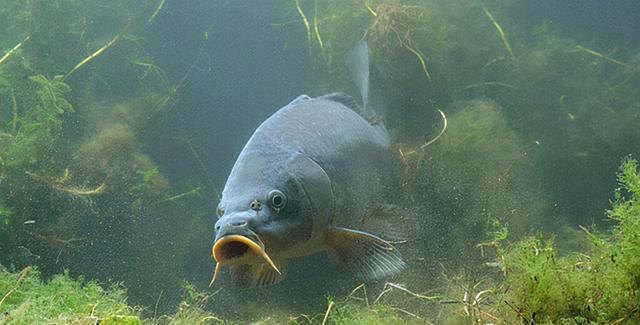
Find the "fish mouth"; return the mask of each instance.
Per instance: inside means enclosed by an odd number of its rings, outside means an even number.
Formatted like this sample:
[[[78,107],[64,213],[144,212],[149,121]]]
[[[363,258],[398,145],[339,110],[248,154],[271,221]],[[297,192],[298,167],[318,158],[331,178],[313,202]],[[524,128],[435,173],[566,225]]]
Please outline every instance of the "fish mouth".
[[[223,245],[218,251],[220,253],[213,256],[220,256],[216,258],[217,261],[224,260],[228,260],[239,257],[243,256],[250,249],[248,245],[243,242],[239,241],[231,241]]]
[[[212,248],[212,256],[217,263],[221,263],[228,264],[231,260],[239,258],[250,252],[260,256],[263,251],[264,253],[264,246],[261,242],[252,240],[246,236],[240,235],[228,235],[217,240]]]
[[[211,288],[218,275],[220,269],[223,264],[233,264],[235,259],[239,259],[251,253],[261,258],[279,274],[281,273],[275,264],[266,252],[264,245],[260,239],[253,240],[246,236],[234,234],[235,235],[227,235],[217,240],[212,247],[212,256],[216,263],[214,273],[210,285]]]

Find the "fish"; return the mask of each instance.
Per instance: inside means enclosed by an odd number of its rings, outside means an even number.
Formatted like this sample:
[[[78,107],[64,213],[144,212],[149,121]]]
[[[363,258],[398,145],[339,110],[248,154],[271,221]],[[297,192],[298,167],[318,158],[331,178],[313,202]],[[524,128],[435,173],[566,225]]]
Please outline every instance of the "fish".
[[[332,93],[313,98],[306,95],[299,96],[265,120],[254,132],[238,156],[227,179],[216,212],[219,218],[215,224],[215,236],[211,254],[216,264],[210,286],[212,287],[222,267],[230,267],[232,282],[240,287],[251,288],[275,284],[283,280],[287,272],[289,260],[326,251],[331,262],[340,270],[353,272],[358,278],[368,281],[392,276],[400,272],[405,265],[400,253],[394,246],[380,236],[355,227],[343,227],[347,225],[360,224],[370,210],[382,201],[381,195],[390,176],[392,160],[389,134],[378,115],[369,105],[369,61],[367,44],[361,41],[350,53],[347,61],[362,98],[362,107],[351,97],[342,93]]]

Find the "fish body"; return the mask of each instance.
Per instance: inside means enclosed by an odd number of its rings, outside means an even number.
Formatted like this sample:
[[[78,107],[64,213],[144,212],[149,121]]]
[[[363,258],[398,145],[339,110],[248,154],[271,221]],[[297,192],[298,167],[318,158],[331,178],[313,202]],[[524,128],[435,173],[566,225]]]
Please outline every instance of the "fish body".
[[[216,234],[212,254],[217,263],[214,280],[221,266],[231,266],[234,283],[247,287],[253,287],[275,283],[283,279],[288,259],[327,251],[331,259],[339,268],[352,270],[365,279],[376,279],[397,273],[405,266],[395,248],[381,238],[356,228],[345,228],[341,225],[352,225],[366,216],[371,206],[377,204],[391,168],[390,136],[382,123],[373,123],[362,113],[348,96],[338,93],[312,98],[303,94],[265,120],[255,131],[239,155],[226,182],[218,209],[219,219],[216,224]],[[365,105],[368,90],[362,90]],[[368,78],[368,70],[357,74]]]

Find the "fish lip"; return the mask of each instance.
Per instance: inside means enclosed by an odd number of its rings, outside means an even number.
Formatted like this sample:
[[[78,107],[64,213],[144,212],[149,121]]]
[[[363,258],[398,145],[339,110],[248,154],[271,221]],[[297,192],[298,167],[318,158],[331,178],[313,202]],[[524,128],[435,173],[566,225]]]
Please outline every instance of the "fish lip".
[[[218,275],[222,265],[236,266],[243,264],[255,263],[255,258],[260,259],[275,270],[278,274],[282,274],[281,272],[265,250],[265,245],[255,233],[252,232],[248,235],[236,234],[225,234],[216,240],[212,248],[212,255],[216,263],[212,279],[209,286],[212,287]]]
[[[255,237],[250,235],[232,234],[228,234],[219,238],[214,244],[212,248],[212,256],[217,263],[228,264],[239,260],[251,253],[253,256],[261,256],[261,252],[263,252],[265,248],[261,240],[256,235]]]

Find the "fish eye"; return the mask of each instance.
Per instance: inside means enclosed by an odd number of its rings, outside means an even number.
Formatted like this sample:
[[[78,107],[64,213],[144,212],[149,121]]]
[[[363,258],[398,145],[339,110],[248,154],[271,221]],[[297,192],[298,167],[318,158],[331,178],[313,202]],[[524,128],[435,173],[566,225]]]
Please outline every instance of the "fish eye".
[[[287,200],[286,201],[286,196],[281,191],[277,190],[273,190],[268,193],[268,201],[273,209],[277,212],[278,212],[285,207]]]
[[[224,215],[225,210],[224,208],[219,206],[219,207],[216,208],[216,214],[218,217],[222,217],[220,216]]]

